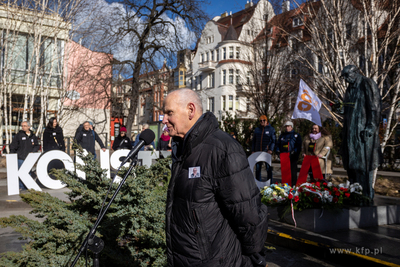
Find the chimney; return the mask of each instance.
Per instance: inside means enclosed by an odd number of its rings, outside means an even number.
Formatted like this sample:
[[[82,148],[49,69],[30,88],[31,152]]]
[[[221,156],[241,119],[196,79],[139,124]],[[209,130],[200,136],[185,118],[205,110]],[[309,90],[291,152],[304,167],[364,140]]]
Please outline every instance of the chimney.
[[[253,4],[252,0],[249,2],[248,0],[247,3],[245,5],[245,9],[246,9],[253,6]]]
[[[225,12],[221,14],[221,18],[228,16],[228,12],[226,10]]]
[[[290,10],[290,1],[288,0],[284,1],[282,3],[282,13],[286,12]]]

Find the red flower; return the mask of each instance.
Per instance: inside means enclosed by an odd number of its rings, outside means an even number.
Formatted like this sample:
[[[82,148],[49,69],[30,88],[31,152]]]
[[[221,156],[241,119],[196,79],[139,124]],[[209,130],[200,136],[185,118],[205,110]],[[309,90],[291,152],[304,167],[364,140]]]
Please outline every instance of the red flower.
[[[345,193],[345,195],[347,198],[350,197],[350,193]]]
[[[327,183],[325,182],[322,184],[325,186],[327,186]]]
[[[311,191],[315,192],[316,190],[317,189],[311,188]]]
[[[308,197],[310,194],[310,192],[305,192],[306,196]]]
[[[302,192],[303,191],[301,187],[298,189],[298,192]]]
[[[338,198],[334,197],[333,200],[333,202],[336,202],[334,203],[338,202]]]
[[[329,189],[328,188],[324,188],[325,191],[329,191]]]
[[[333,187],[333,191],[335,191],[335,192],[339,190],[335,187]]]
[[[289,199],[293,199],[293,194],[290,193],[288,197]]]
[[[319,188],[320,186],[320,182],[316,182],[316,184]]]
[[[298,202],[299,200],[299,196],[295,196],[294,199],[295,202]]]
[[[321,200],[318,199],[320,198],[314,197],[313,201],[317,203]]]
[[[336,196],[340,196],[340,192],[338,191],[336,191],[335,194]]]
[[[344,189],[341,191],[346,192],[348,191],[348,188],[342,188]]]

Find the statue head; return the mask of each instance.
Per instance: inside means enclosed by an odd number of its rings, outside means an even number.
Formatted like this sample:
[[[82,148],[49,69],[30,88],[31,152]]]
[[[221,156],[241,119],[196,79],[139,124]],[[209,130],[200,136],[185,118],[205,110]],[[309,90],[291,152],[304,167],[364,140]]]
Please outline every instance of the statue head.
[[[351,83],[351,84],[355,82],[358,75],[358,69],[356,66],[352,65],[347,65],[349,66],[344,67],[341,73],[341,75],[340,77],[344,79],[347,83]]]

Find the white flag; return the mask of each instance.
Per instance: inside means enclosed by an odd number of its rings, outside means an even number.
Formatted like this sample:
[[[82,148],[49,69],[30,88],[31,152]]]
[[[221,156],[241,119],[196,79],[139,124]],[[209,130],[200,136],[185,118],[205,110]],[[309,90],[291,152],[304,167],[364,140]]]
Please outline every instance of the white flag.
[[[301,78],[300,83],[298,96],[295,107],[293,112],[292,119],[303,118],[313,122],[318,125],[322,126],[320,117],[319,112],[322,104],[320,100]]]

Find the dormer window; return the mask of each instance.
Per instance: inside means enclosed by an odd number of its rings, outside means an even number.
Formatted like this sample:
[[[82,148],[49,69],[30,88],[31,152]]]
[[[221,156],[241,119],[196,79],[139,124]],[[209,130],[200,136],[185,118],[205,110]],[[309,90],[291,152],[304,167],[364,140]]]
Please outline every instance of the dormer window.
[[[293,18],[293,27],[297,27],[298,26],[303,25],[303,22],[301,18],[299,17],[295,18]]]

